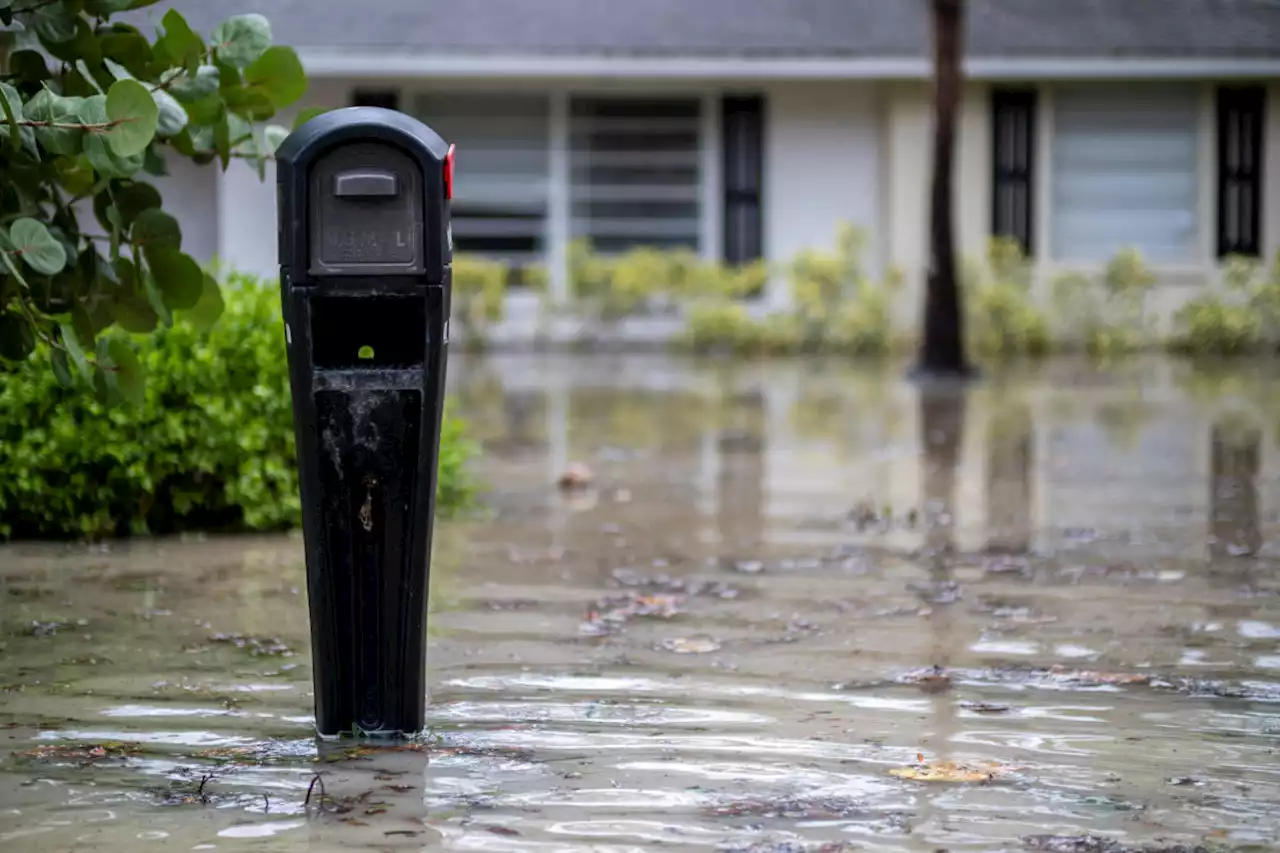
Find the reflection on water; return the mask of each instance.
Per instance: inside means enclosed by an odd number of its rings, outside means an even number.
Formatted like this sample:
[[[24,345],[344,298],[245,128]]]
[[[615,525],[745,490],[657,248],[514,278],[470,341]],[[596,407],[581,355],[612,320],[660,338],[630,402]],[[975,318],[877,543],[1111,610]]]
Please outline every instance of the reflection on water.
[[[481,444],[492,511],[481,518],[441,522],[432,577],[430,738],[413,750],[370,752],[317,744],[311,736],[310,661],[300,541],[294,537],[138,542],[91,549],[25,545],[0,549],[0,674],[6,730],[0,757],[0,849],[248,849],[721,850],[1161,850],[1177,844],[1263,850],[1280,843],[1280,583],[1274,546],[1280,497],[1275,384],[1266,366],[1208,378],[1167,362],[1141,362],[1109,376],[1069,363],[991,377],[971,390],[906,384],[902,370],[791,362],[732,366],[648,358],[459,358],[450,380]],[[1000,773],[987,784],[920,783],[889,774],[924,760],[996,764]],[[554,482],[574,460],[595,472],[591,488],[561,494]],[[1041,836],[1093,836],[1067,846]]]

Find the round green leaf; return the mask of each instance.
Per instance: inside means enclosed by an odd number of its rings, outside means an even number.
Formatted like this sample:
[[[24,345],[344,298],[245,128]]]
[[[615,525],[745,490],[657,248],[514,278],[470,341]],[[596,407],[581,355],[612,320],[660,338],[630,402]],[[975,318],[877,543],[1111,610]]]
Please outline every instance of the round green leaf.
[[[162,137],[169,138],[180,132],[188,124],[188,115],[186,110],[174,97],[164,90],[156,90],[152,94],[158,109],[157,134]]]
[[[192,309],[200,299],[204,282],[204,274],[198,263],[189,256],[175,249],[161,248],[149,248],[145,253],[146,262],[151,272],[164,304],[170,311]]]
[[[171,9],[160,19],[165,33],[158,42],[172,65],[193,69],[199,62],[205,51],[203,40],[192,30],[183,16],[177,10]]]
[[[158,315],[145,296],[133,295],[116,303],[113,312],[116,320],[122,328],[129,332],[136,333],[150,333],[156,329],[159,319]]]
[[[75,125],[81,122],[79,112],[83,103],[81,98],[65,98],[54,94],[51,90],[42,88],[24,107],[24,114],[29,121],[47,122],[51,125]],[[77,127],[57,126],[46,126],[35,128],[37,142],[46,150],[57,155],[75,156],[81,151],[84,132]]]
[[[282,108],[294,103],[305,94],[307,87],[307,78],[301,62],[292,47],[275,46],[267,49],[245,72],[245,82],[263,91],[277,108]]]
[[[130,181],[121,181],[113,190],[116,205],[120,213],[122,225],[128,226],[135,222],[143,212],[162,207],[162,198],[155,186],[144,181]]]
[[[59,272],[65,267],[67,258],[66,251],[62,243],[53,236],[42,222],[28,216],[15,221],[10,227],[9,240],[24,262],[36,272],[46,275],[53,275]]]
[[[261,120],[275,115],[276,108],[268,95],[262,90],[255,88],[235,88],[222,91],[222,98],[228,108],[233,114],[253,120]]]
[[[49,70],[45,59],[37,50],[15,50],[9,57],[9,68],[12,75],[20,80],[27,82],[39,82],[51,78],[52,74]]]
[[[180,249],[182,236],[179,224],[174,217],[156,208],[150,208],[140,212],[134,221],[130,231],[130,239],[133,244],[141,248],[157,248]]]
[[[2,313],[0,317],[0,358],[12,361],[21,361],[27,358],[35,348],[35,335],[26,319],[10,313]]]
[[[216,27],[212,35],[213,48],[219,60],[235,68],[245,68],[262,56],[271,43],[272,35],[269,22],[263,15],[255,13],[230,17]]]
[[[122,78],[111,85],[106,98],[107,119],[115,125],[108,131],[107,137],[111,148],[119,157],[130,157],[142,154],[153,139],[157,130],[159,110],[147,87],[135,80]]]
[[[103,56],[118,63],[136,77],[149,77],[149,68],[155,58],[149,40],[134,27],[124,24],[116,23],[98,37]]]
[[[117,154],[107,140],[108,134],[102,130],[86,131],[83,141],[84,154],[89,163],[101,177],[127,178],[139,171],[143,162],[143,155],[139,154],[132,157],[123,157]],[[80,106],[79,113],[82,122],[91,125],[106,125],[109,121],[106,106],[106,95],[93,95],[84,99]],[[133,83],[140,86],[134,81],[120,81]]]
[[[82,59],[92,65],[98,63],[102,57],[100,45],[90,25],[83,17],[75,16],[73,26],[74,32],[72,38],[56,41],[42,36],[41,42],[49,53],[54,57],[70,64]]]
[[[285,128],[278,125],[267,125],[264,129],[263,133],[265,145],[268,152],[273,154],[289,135],[290,131]]]
[[[33,6],[28,21],[42,40],[48,43],[66,42],[76,37],[76,24],[80,14],[62,0],[57,1]]]
[[[118,338],[112,338],[107,345],[107,353],[112,364],[116,387],[125,401],[134,404],[140,404],[145,401],[145,371],[133,350],[125,341]]]
[[[183,312],[183,316],[200,331],[206,331],[212,327],[220,317],[224,309],[224,303],[218,283],[212,275],[204,273],[201,293],[197,302],[190,310]]]
[[[195,70],[194,74],[179,72],[174,72],[181,74],[181,78],[171,84],[168,89],[178,100],[188,103],[198,101],[218,92],[220,77],[219,69],[213,65],[202,65]]]

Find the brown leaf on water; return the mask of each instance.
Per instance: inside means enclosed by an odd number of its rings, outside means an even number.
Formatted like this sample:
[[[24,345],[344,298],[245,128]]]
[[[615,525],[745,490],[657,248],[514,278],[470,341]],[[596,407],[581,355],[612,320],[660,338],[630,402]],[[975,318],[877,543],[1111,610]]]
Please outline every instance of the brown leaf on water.
[[[933,666],[925,669],[912,671],[905,674],[898,679],[900,683],[917,685],[927,692],[942,692],[952,687],[952,676],[943,668],[939,666]]]
[[[900,778],[924,782],[969,783],[981,783],[988,782],[1007,772],[1007,768],[994,762],[984,762],[976,764],[966,764],[950,761],[942,761],[931,763],[922,763],[906,767],[893,768],[888,771],[890,775]]]
[[[708,635],[697,635],[692,637],[682,638],[675,638],[664,640],[661,645],[665,650],[679,654],[705,654],[717,651],[721,648],[721,643]]]
[[[1146,674],[1071,670],[1058,665],[1049,668],[1048,673],[1054,680],[1091,685],[1130,686],[1141,686],[1150,685],[1153,676]]]

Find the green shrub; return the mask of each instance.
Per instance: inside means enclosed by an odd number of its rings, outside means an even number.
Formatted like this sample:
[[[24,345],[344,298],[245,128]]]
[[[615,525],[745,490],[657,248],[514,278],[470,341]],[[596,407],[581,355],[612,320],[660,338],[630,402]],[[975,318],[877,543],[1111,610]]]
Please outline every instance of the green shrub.
[[[1175,332],[1171,343],[1175,351],[1193,355],[1232,356],[1255,352],[1267,345],[1275,346],[1280,336],[1280,253],[1268,275],[1264,275],[1262,264],[1253,259],[1237,257],[1227,258],[1221,284],[1185,304],[1175,315]]]
[[[981,357],[1002,358],[1043,355],[1049,348],[1051,341],[1049,322],[1043,312],[1035,306],[1031,293],[1031,266],[1016,240],[1005,237],[995,237],[989,241],[986,256],[981,263],[970,261],[965,264],[963,298],[973,351]]]
[[[1080,342],[1088,353],[1096,357],[1108,357],[1133,352],[1152,342],[1153,334],[1150,321],[1145,312],[1146,297],[1155,284],[1156,278],[1137,251],[1131,248],[1123,250],[1110,260],[1097,282],[1080,273],[1069,273],[1056,278],[1053,287],[1053,304],[1064,334],[1075,341]]]
[[[149,336],[130,337],[117,330],[110,334],[134,349],[148,376],[142,403],[104,407],[86,389],[63,387],[40,357],[0,369],[0,536],[60,538],[203,530],[282,529],[299,521],[299,501],[290,395],[278,287],[236,275],[224,283],[225,312],[207,333],[182,320]],[[465,466],[473,451],[460,422],[446,417],[441,450],[438,501],[442,511],[461,507],[473,492]]]
[[[838,230],[835,251],[805,250],[799,254],[788,269],[800,349],[809,352],[832,352],[863,355],[887,354],[895,340],[891,303],[902,283],[902,276],[892,269],[884,282],[876,282],[867,274],[863,261],[867,240],[865,231],[843,223]]]
[[[505,315],[505,302],[511,270],[503,262],[459,254],[453,259],[451,306],[451,318],[457,321],[468,348],[475,349],[484,348],[491,326],[502,321]]]

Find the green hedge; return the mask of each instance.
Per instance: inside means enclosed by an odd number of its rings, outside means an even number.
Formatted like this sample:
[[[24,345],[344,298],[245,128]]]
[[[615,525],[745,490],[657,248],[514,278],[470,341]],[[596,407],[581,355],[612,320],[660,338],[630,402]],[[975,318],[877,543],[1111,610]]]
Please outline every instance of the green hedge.
[[[128,336],[147,372],[145,404],[102,407],[89,392],[61,387],[52,371],[47,352],[38,352],[18,365],[0,366],[0,538],[87,538],[144,533],[162,534],[188,530],[268,530],[289,528],[299,521],[299,501],[288,377],[277,286],[234,275],[223,286],[226,311],[208,333],[182,321],[147,336]],[[460,421],[446,415],[441,449],[438,506],[444,513],[469,503],[474,489],[465,465],[474,452]]]

